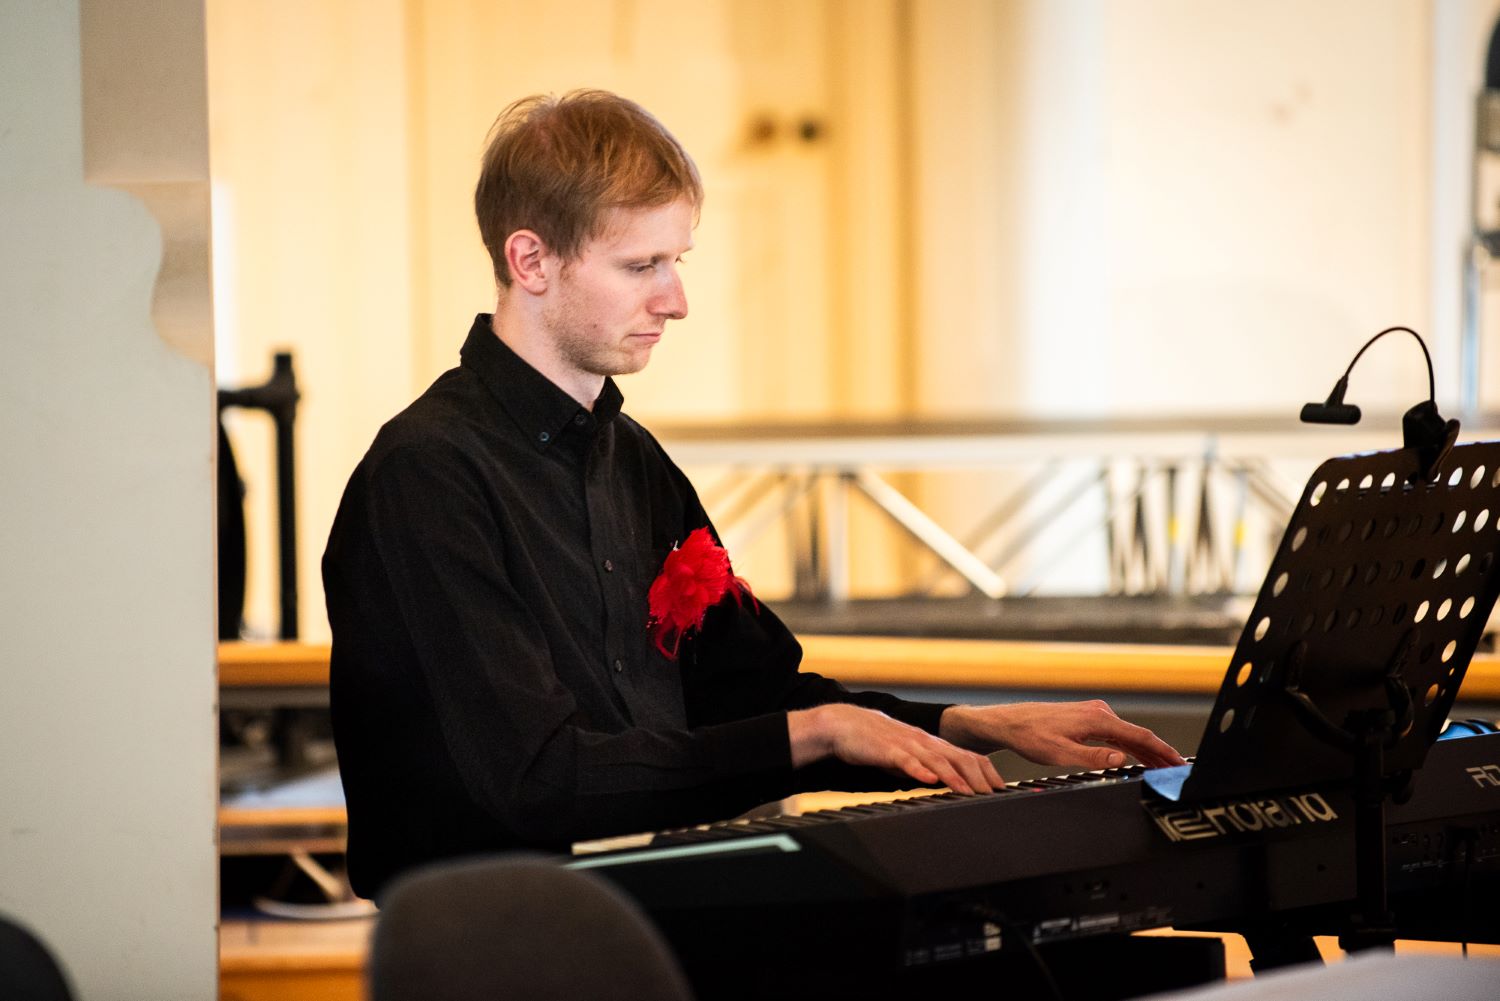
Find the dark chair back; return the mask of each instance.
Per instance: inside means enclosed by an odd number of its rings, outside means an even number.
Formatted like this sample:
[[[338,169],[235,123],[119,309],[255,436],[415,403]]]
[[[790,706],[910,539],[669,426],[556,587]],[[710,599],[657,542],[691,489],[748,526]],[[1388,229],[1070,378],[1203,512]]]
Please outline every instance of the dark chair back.
[[[381,913],[374,934],[369,967],[371,1001],[549,1001],[690,1001],[692,995],[680,967],[660,936],[637,906],[612,886],[585,871],[564,868],[542,856],[511,855],[436,864],[398,879],[380,901]]]
[[[72,1001],[72,993],[60,966],[40,940],[28,930],[4,916],[0,916],[0,989],[0,995],[9,1001]]]

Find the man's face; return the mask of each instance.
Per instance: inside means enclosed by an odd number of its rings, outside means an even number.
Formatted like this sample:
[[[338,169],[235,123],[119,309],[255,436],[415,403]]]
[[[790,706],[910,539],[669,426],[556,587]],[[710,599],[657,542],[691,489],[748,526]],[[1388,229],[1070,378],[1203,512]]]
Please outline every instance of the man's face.
[[[687,315],[687,303],[679,274],[680,256],[692,247],[693,207],[687,200],[652,208],[610,210],[603,233],[588,243],[576,258],[559,270],[541,317],[560,360],[575,372],[597,377],[634,373],[645,367],[668,319],[679,319]]]

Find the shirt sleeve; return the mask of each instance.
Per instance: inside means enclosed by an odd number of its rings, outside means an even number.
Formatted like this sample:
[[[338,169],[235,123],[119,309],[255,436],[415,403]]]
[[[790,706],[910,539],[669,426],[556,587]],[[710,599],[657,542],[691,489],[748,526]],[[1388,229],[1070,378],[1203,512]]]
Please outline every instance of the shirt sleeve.
[[[684,656],[694,666],[683,673],[688,687],[690,722],[719,722],[762,711],[793,711],[830,703],[848,703],[874,709],[936,735],[942,713],[949,704],[908,700],[879,691],[851,691],[835,680],[801,669],[802,647],[767,604],[747,601],[737,607],[731,600],[709,610],[700,633],[684,644]]]
[[[622,832],[660,829],[733,814],[786,793],[792,781],[786,717],[771,704],[678,730],[632,728],[606,734],[586,726],[573,695],[556,674],[544,632],[510,575],[495,512],[462,456],[425,446],[391,449],[365,473],[364,530],[373,543],[372,588],[387,586],[396,621],[374,629],[410,655],[448,756],[470,798],[525,843],[557,843]]]
[[[936,735],[943,712],[950,704],[908,700],[879,691],[851,691],[835,680],[801,669],[802,646],[770,607],[757,599],[738,602],[727,599],[708,611],[700,632],[687,643],[684,658],[691,658],[695,668],[685,672],[690,722],[715,723],[769,711],[793,711],[830,703],[847,703],[870,708]],[[674,465],[670,467],[688,499],[683,536],[704,525],[720,539],[686,476]],[[864,784],[847,788],[868,789],[872,786]]]

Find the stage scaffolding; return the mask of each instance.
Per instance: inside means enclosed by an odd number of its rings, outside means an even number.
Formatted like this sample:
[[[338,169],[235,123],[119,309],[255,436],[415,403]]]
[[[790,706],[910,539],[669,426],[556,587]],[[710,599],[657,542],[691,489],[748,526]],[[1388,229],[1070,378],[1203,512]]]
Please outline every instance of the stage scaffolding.
[[[1256,587],[1309,471],[1326,457],[1399,446],[1399,416],[1370,414],[1357,428],[1312,427],[1287,418],[1235,417],[662,426],[656,430],[671,455],[699,484],[706,506],[731,552],[742,552],[778,525],[783,529],[793,588],[777,607],[801,608],[822,626],[841,617],[862,632],[849,610],[862,597],[859,582],[851,579],[851,553],[865,542],[854,536],[853,506],[863,504],[919,551],[930,554],[932,569],[914,576],[880,615],[928,615],[928,601],[966,596],[966,615],[982,614],[988,601],[1019,607],[1028,599],[1090,599],[1078,614],[1094,615],[1100,598],[1134,599],[1139,607],[1166,610],[1203,607],[1203,598],[1231,599]],[[941,475],[967,471],[1001,473],[1005,488],[967,506],[983,513],[955,529],[921,501]],[[1082,550],[1089,554],[1091,586],[1079,589],[1048,580],[1053,568]],[[1223,608],[1226,624],[1237,618],[1237,605],[1229,600],[1205,607]],[[896,631],[950,633],[947,628],[914,626]],[[1464,440],[1496,436],[1466,426]],[[1048,627],[1066,627],[1066,616]]]

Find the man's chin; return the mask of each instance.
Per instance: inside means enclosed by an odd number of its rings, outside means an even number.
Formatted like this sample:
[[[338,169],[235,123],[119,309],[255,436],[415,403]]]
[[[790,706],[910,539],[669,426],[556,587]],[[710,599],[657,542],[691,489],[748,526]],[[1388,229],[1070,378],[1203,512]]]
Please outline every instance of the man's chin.
[[[617,351],[605,357],[589,357],[575,362],[577,368],[599,377],[615,377],[637,373],[646,368],[651,356],[649,347],[632,351]]]
[[[654,344],[649,344],[642,346],[638,346],[635,350],[623,352],[616,364],[616,370],[610,375],[625,375],[637,373],[647,367],[651,357],[651,350]]]

